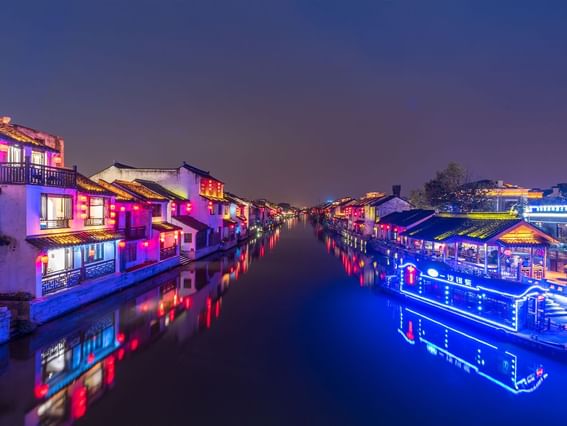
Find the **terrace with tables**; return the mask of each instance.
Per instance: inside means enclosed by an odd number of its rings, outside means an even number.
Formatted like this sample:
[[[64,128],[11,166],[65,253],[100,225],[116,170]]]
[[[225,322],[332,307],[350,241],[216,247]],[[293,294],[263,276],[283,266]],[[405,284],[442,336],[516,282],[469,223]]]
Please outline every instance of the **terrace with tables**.
[[[546,278],[547,253],[548,247],[557,242],[554,238],[526,222],[507,214],[481,213],[474,213],[465,215],[452,215],[442,214],[432,217],[408,230],[401,232],[397,242],[411,252],[436,260],[440,260],[459,271],[476,275],[518,281],[529,278],[542,279]]]

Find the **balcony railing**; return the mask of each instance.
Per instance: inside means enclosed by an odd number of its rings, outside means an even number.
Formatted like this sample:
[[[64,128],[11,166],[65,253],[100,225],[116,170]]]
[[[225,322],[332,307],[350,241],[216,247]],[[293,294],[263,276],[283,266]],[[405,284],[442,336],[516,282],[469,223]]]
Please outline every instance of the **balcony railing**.
[[[97,278],[106,275],[111,274],[115,272],[115,259],[111,259],[109,260],[86,265],[84,267],[70,270],[60,271],[48,274],[42,277],[42,294],[43,296],[51,294],[58,291],[76,286],[85,280]]]
[[[88,218],[86,219],[85,220],[85,226],[91,226],[104,225],[105,221],[104,218]]]
[[[40,229],[44,230],[47,229],[56,229],[67,228],[71,227],[69,225],[70,219],[53,219],[47,220],[44,219],[40,220]]]
[[[140,226],[136,227],[132,227],[120,229],[118,230],[119,232],[124,234],[124,238],[127,240],[136,240],[146,238],[146,227],[144,226]]]
[[[173,246],[169,247],[160,249],[160,260],[162,260],[173,257],[177,254],[177,246]]]
[[[115,272],[115,259],[105,261],[92,264],[86,265],[84,269],[84,279],[92,279],[107,275]]]
[[[28,161],[23,163],[0,163],[0,184],[26,184],[48,186],[66,188],[75,188],[76,184],[77,172],[76,168],[71,169],[54,167],[29,163]]]
[[[42,281],[42,295],[44,296],[58,291],[64,289],[72,287],[78,285],[81,281],[81,269],[72,269],[74,270],[69,270],[53,273],[43,276]]]

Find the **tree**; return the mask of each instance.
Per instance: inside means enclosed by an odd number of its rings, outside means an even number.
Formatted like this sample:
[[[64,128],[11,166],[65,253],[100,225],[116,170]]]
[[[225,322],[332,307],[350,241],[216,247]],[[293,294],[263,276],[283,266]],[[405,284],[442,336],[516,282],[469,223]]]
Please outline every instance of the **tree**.
[[[423,207],[430,206],[442,211],[457,212],[468,212],[476,210],[484,210],[488,205],[489,201],[487,195],[490,186],[489,181],[470,182],[468,171],[462,166],[454,162],[450,162],[444,170],[437,171],[434,178],[425,183],[423,189],[412,192],[412,203],[419,207]]]
[[[431,207],[427,199],[424,189],[416,189],[411,191],[409,198],[410,203],[417,208],[424,209],[430,209]]]
[[[436,177],[425,183],[424,188],[425,197],[430,205],[439,209],[449,211],[454,210],[455,195],[465,182],[466,175],[466,171],[462,166],[452,161],[444,170],[436,172]]]

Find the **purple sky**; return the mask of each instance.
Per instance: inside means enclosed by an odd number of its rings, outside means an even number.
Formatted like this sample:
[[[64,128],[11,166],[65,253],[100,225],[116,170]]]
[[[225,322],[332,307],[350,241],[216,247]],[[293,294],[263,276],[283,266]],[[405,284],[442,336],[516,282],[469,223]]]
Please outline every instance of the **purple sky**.
[[[307,205],[346,194],[357,195],[373,190],[389,191],[393,183],[401,183],[405,195],[452,159],[469,167],[475,177],[501,179],[527,186],[547,186],[567,179],[564,173],[567,146],[567,2],[454,0],[290,1],[105,1],[21,1],[2,7],[2,48],[0,114],[11,115],[16,122],[61,135],[67,142],[67,164],[77,164],[84,173],[92,173],[114,161],[143,166],[173,167],[183,160],[210,171],[226,182],[229,190],[250,197],[261,197]]]

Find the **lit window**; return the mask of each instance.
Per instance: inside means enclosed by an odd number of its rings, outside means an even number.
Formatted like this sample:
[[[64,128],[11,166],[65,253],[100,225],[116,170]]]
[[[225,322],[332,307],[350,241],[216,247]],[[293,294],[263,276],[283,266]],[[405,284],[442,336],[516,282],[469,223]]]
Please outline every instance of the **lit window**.
[[[86,246],[85,257],[85,263],[91,263],[100,261],[104,259],[104,247],[102,243],[93,244]]]
[[[41,194],[41,212],[40,225],[41,229],[45,229],[64,228],[69,227],[69,220],[72,219],[72,197],[66,196],[47,194]]]

